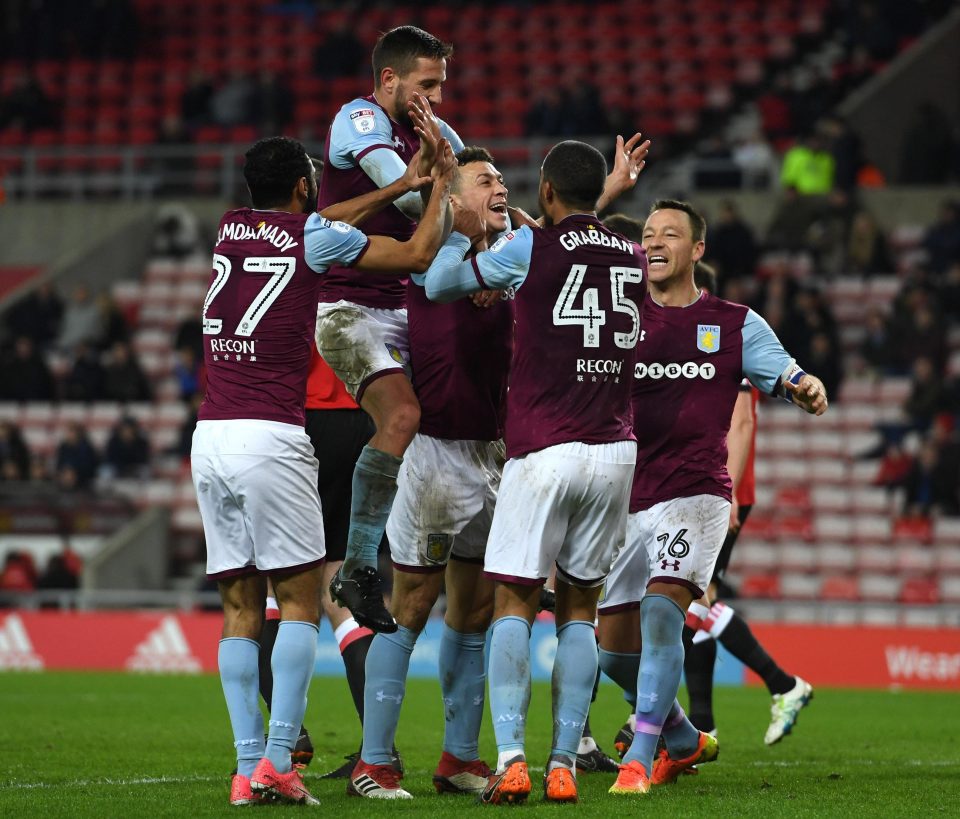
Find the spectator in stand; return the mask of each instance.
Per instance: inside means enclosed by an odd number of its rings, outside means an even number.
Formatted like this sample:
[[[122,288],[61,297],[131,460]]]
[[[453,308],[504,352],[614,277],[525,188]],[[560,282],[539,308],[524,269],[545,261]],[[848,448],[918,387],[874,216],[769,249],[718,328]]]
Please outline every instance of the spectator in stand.
[[[100,360],[101,356],[99,351],[91,345],[86,343],[79,343],[74,349],[72,355],[72,363],[63,380],[62,386],[63,398],[69,401],[90,402],[104,399],[104,371]]]
[[[264,71],[259,74],[252,101],[253,120],[261,133],[269,135],[282,133],[292,121],[294,116],[295,99],[292,90],[282,77],[271,71]]]
[[[895,267],[884,232],[870,212],[865,210],[858,210],[854,216],[850,227],[844,270],[847,274],[854,273],[865,277],[878,274],[895,272]]]
[[[83,426],[78,423],[72,423],[65,430],[63,439],[57,449],[56,460],[57,482],[64,490],[77,490],[89,488],[96,474],[99,463],[99,456],[90,441]]]
[[[140,364],[127,343],[118,340],[109,353],[104,372],[103,396],[106,400],[124,402],[147,401],[151,400],[152,394],[149,382]]]
[[[875,377],[897,373],[897,364],[898,360],[895,350],[896,343],[891,334],[887,316],[878,308],[874,307],[869,310],[865,318],[866,330],[865,336],[859,348],[859,353],[869,373]]]
[[[708,260],[717,267],[720,277],[725,281],[738,278],[752,278],[755,273],[758,249],[752,228],[741,216],[733,200],[725,200],[721,203],[717,220],[709,229],[709,243]]]
[[[784,190],[782,198],[768,227],[766,239],[766,244],[772,248],[794,252],[806,250],[808,231],[816,216],[815,202],[799,195],[798,191],[791,186]]]
[[[908,516],[928,516],[932,513],[951,515],[960,514],[960,498],[957,493],[960,482],[960,473],[954,460],[942,456],[935,440],[928,440],[923,445],[912,469],[905,479],[906,494],[904,514]]]
[[[554,86],[541,87],[541,91],[525,115],[525,135],[530,136],[558,136],[566,134],[565,127],[566,109],[559,90]]]
[[[138,422],[133,418],[128,416],[121,419],[112,431],[106,447],[103,464],[109,476],[125,478],[145,476],[148,470],[150,450],[148,442]]]
[[[204,392],[205,380],[204,363],[202,358],[198,358],[192,347],[177,348],[173,372],[175,379],[177,380],[181,399],[188,402],[196,395]]]
[[[343,77],[367,77],[367,58],[366,49],[354,35],[351,20],[345,20],[329,32],[314,54],[313,69],[315,75],[323,79],[333,79]]]
[[[51,283],[43,282],[10,309],[7,315],[7,326],[12,336],[28,336],[38,349],[44,349],[58,336],[64,307],[62,300]]]
[[[0,99],[0,130],[20,128],[27,133],[56,126],[55,106],[33,74],[22,73],[7,95]]]
[[[755,105],[761,121],[762,130],[768,138],[775,142],[791,136],[794,132],[789,99],[792,94],[789,75],[785,72],[781,72],[774,79],[773,86],[762,93],[757,99]]]
[[[200,320],[191,315],[186,318],[178,325],[174,340],[174,349],[178,351],[187,348],[193,352],[196,358],[202,358],[203,354],[203,343],[202,324]]]
[[[42,575],[38,579],[36,587],[39,590],[74,590],[79,588],[80,582],[79,574],[67,555],[63,553],[58,553],[50,557]]]
[[[899,182],[909,185],[942,185],[947,183],[957,160],[958,147],[953,125],[942,109],[929,100],[919,104],[911,116],[901,142],[899,170]]]
[[[234,69],[226,81],[214,92],[210,102],[210,106],[213,122],[223,127],[231,127],[243,125],[251,125],[255,123],[254,103],[256,88],[250,77],[243,71],[239,69]]]
[[[28,479],[30,466],[30,453],[18,428],[10,422],[0,420],[0,481],[24,481]]]
[[[214,90],[213,85],[208,75],[199,68],[194,68],[190,75],[187,87],[181,96],[180,105],[180,113],[183,124],[187,129],[192,131],[209,124],[212,118],[211,105]]]
[[[59,349],[68,351],[81,343],[99,344],[104,333],[103,316],[99,305],[86,286],[80,285],[75,288],[65,308],[56,345]]]
[[[919,357],[926,357],[931,360],[935,369],[939,372],[945,367],[948,355],[947,329],[932,303],[932,292],[918,287],[913,290],[910,299],[910,311],[898,315],[897,328],[897,345],[899,354],[907,367]]]
[[[19,336],[14,341],[12,349],[8,349],[0,358],[0,400],[23,401],[39,401],[52,400],[55,396],[55,389],[52,375],[43,355],[37,350],[32,340],[25,336]]]
[[[911,392],[904,405],[904,410],[913,428],[922,431],[928,430],[935,417],[943,408],[946,397],[940,376],[931,359],[925,356],[915,359],[913,366],[913,380]]]
[[[838,396],[844,372],[843,367],[843,356],[834,339],[826,331],[817,331],[810,337],[808,358],[804,359],[813,371],[817,372],[824,384],[828,395]]]
[[[733,149],[732,158],[734,162],[740,169],[743,180],[743,186],[748,189],[765,190],[770,188],[777,175],[779,160],[772,146],[764,137],[762,131],[756,131],[745,139],[740,141]]]
[[[96,298],[103,322],[103,333],[100,344],[102,349],[109,349],[119,342],[129,342],[130,333],[126,318],[118,305],[109,292],[103,292]]]
[[[14,550],[7,553],[2,571],[0,571],[0,591],[19,592],[31,592],[36,588],[37,578],[36,568],[32,556],[27,552]]]
[[[826,149],[822,136],[816,132],[801,139],[785,153],[780,180],[782,186],[786,189],[794,188],[800,195],[825,195],[833,189],[835,169],[834,159]]]
[[[873,482],[875,485],[892,489],[902,487],[913,469],[914,457],[904,448],[902,440],[888,441],[885,446],[877,475]]]
[[[809,229],[807,240],[809,248],[814,255],[818,269],[829,277],[834,277],[843,274],[848,250],[851,225],[856,211],[849,192],[842,189],[836,189],[829,194],[825,202],[821,202],[818,212]]]
[[[841,116],[832,115],[825,118],[818,125],[818,130],[822,134],[829,151],[834,161],[834,187],[849,192],[853,191],[857,186],[858,173],[863,162],[861,139]]]
[[[951,265],[960,262],[960,200],[947,200],[942,203],[938,220],[934,225],[929,228],[923,241],[924,247],[928,255],[928,264],[931,271],[938,274],[945,272]]]

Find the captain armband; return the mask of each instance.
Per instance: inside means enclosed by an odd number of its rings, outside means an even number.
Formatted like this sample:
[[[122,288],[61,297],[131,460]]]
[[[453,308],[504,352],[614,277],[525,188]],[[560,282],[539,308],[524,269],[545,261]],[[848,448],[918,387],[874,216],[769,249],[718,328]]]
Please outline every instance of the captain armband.
[[[801,380],[807,373],[794,361],[782,374],[777,392],[783,399],[792,404],[794,403],[791,393],[787,391],[783,385],[784,382],[788,381],[797,387]]]

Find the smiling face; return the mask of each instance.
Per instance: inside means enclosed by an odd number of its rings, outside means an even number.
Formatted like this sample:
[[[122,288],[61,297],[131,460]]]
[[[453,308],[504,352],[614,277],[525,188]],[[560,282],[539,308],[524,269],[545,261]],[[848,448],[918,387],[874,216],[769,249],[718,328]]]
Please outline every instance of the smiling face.
[[[695,264],[703,255],[705,247],[704,240],[694,240],[691,222],[687,214],[679,210],[664,208],[653,212],[644,223],[642,246],[647,253],[648,265],[648,281],[659,290],[667,290],[676,285],[692,284]]]
[[[508,189],[503,183],[502,176],[490,162],[475,161],[466,163],[459,168],[459,180],[455,197],[463,207],[477,212],[486,223],[488,235],[505,231],[508,225],[507,206]]]

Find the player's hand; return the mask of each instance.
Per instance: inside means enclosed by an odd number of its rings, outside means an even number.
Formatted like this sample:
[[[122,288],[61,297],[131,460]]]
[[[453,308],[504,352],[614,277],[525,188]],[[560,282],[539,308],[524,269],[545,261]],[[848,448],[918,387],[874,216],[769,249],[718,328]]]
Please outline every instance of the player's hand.
[[[613,171],[608,175],[607,184],[610,193],[614,198],[633,188],[637,181],[639,175],[645,166],[651,143],[649,139],[641,142],[642,134],[638,132],[625,142],[621,135],[617,135]]]
[[[486,237],[486,223],[477,211],[464,207],[456,198],[452,198],[451,202],[453,209],[453,230],[470,238],[472,246],[485,241]]]
[[[430,172],[430,176],[434,182],[443,182],[449,184],[453,183],[453,177],[457,170],[457,162],[452,148],[448,140],[441,138],[437,144],[437,154]]]
[[[421,141],[419,175],[424,176],[429,174],[437,158],[440,154],[439,143],[442,138],[439,125],[439,121],[433,113],[429,102],[425,96],[415,92],[408,104],[408,114]]]
[[[805,373],[796,386],[790,381],[784,381],[784,388],[794,403],[809,413],[819,416],[825,413],[828,407],[828,400],[824,384],[819,378]]]
[[[739,517],[739,504],[735,496],[731,499],[731,506],[728,527],[728,532],[734,534],[738,533],[741,527],[741,523]]]
[[[498,290],[484,290],[473,294],[469,297],[475,306],[479,308],[488,308],[501,299],[502,291]]]
[[[508,206],[507,210],[510,221],[511,227],[517,228],[525,225],[534,228],[542,225],[526,212],[519,207]]]
[[[430,175],[419,175],[419,168],[421,151],[418,151],[411,159],[403,176],[401,181],[407,192],[416,192],[432,183],[432,179]]]

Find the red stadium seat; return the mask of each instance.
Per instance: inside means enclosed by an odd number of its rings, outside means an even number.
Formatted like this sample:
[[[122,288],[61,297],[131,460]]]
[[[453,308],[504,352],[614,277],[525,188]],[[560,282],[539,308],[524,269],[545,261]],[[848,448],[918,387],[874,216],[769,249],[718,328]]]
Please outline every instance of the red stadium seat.
[[[775,599],[780,597],[780,590],[779,577],[776,575],[747,575],[741,582],[739,588],[739,596],[746,598]]]
[[[859,599],[859,587],[856,579],[852,577],[842,576],[832,576],[825,579],[821,587],[819,594],[820,599],[825,600],[855,601]]]

